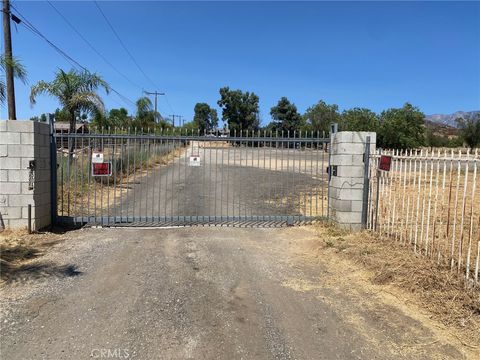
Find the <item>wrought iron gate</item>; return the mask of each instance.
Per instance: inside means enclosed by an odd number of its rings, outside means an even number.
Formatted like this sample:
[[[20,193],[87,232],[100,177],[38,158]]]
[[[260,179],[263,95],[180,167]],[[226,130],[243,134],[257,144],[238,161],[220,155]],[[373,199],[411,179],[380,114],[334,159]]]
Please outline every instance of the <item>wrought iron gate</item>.
[[[227,137],[211,135],[163,133],[135,135],[118,132],[108,134],[102,133],[77,134],[57,133],[52,136],[53,157],[52,162],[57,164],[56,181],[56,221],[107,226],[151,226],[201,224],[225,224],[230,225],[251,223],[276,225],[315,220],[327,216],[328,182],[326,169],[328,164],[327,144],[330,140],[312,133],[279,134],[262,132],[239,132]]]

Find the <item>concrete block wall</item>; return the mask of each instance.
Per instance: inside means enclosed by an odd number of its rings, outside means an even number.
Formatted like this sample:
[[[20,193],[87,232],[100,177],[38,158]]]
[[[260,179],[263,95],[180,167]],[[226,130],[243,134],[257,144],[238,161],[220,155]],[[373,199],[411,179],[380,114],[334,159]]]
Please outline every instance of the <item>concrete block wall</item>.
[[[50,175],[50,149],[49,124],[30,121],[0,121],[0,222],[3,221],[4,228],[25,228],[28,224],[28,205],[32,204],[32,229],[37,230],[50,225],[51,220]],[[33,179],[33,189],[29,189],[29,160],[36,160],[36,166]]]
[[[376,146],[376,133],[372,132],[345,132],[332,133],[332,139],[330,163],[331,166],[336,166],[336,176],[331,176],[329,183],[329,204],[330,218],[340,226],[349,230],[357,230],[361,229],[364,180],[364,158],[366,139],[370,135],[370,153],[374,154]]]

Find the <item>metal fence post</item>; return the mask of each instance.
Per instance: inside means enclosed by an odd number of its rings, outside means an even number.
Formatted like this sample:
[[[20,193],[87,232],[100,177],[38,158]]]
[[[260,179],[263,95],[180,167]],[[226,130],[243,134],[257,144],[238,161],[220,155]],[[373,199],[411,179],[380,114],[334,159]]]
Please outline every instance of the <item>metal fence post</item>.
[[[57,163],[56,159],[57,153],[56,155],[57,150],[55,134],[54,121],[53,117],[50,117],[50,167],[51,201],[51,227],[55,226],[57,222]]]
[[[364,158],[364,181],[363,192],[362,215],[362,226],[364,229],[367,228],[368,208],[369,185],[369,169],[370,147],[370,140],[371,142],[370,136],[366,136],[366,140]]]
[[[378,215],[380,196],[380,186],[381,172],[377,167],[376,174],[376,193],[375,210],[374,229],[376,232],[378,229]],[[379,157],[381,154],[381,150],[379,150]]]
[[[331,179],[331,166],[332,144],[333,146],[332,138],[334,134],[338,132],[338,123],[332,123],[330,126],[330,130],[328,148],[328,174],[327,201],[327,219],[330,220],[330,199],[331,191],[330,193],[331,183],[330,185]]]

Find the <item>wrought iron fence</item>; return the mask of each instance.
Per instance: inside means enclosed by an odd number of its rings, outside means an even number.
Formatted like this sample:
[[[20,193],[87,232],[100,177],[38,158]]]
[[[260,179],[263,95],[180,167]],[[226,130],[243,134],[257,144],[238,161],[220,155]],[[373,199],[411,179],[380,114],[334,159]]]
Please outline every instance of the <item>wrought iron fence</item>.
[[[255,221],[285,223],[314,220],[326,216],[328,180],[326,170],[328,159],[326,144],[330,141],[313,133],[282,134],[270,132],[240,132],[228,137],[187,133],[129,134],[116,132],[109,134],[56,134],[57,145],[57,208],[58,220],[113,226],[118,225],[201,224]],[[96,165],[100,171],[100,176],[95,172]]]
[[[371,158],[370,176],[373,184],[370,188],[369,207],[369,228],[412,247],[413,251],[429,257],[442,264],[464,273],[467,280],[478,286],[479,282],[480,238],[480,197],[478,193],[477,172],[479,158],[478,149],[473,153],[468,150],[395,150],[381,151]],[[391,171],[378,171],[379,160],[383,154],[391,157]]]

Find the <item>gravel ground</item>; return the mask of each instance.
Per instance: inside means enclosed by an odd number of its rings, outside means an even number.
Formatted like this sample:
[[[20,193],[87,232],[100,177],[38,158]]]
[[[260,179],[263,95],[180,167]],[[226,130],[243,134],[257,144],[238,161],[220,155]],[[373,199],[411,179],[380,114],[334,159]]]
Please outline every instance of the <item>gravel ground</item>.
[[[66,234],[64,241],[56,243],[45,256],[39,257],[33,262],[48,264],[51,268],[68,266],[73,271],[63,272],[43,270],[2,285],[1,299],[1,359],[75,359],[108,358],[164,359],[464,359],[460,346],[438,332],[435,326],[408,308],[364,291],[360,281],[350,284],[336,280],[332,259],[315,258],[307,261],[300,244],[318,239],[312,227],[261,229],[257,228],[192,227],[164,229],[83,229]],[[357,299],[369,299],[367,308]]]

